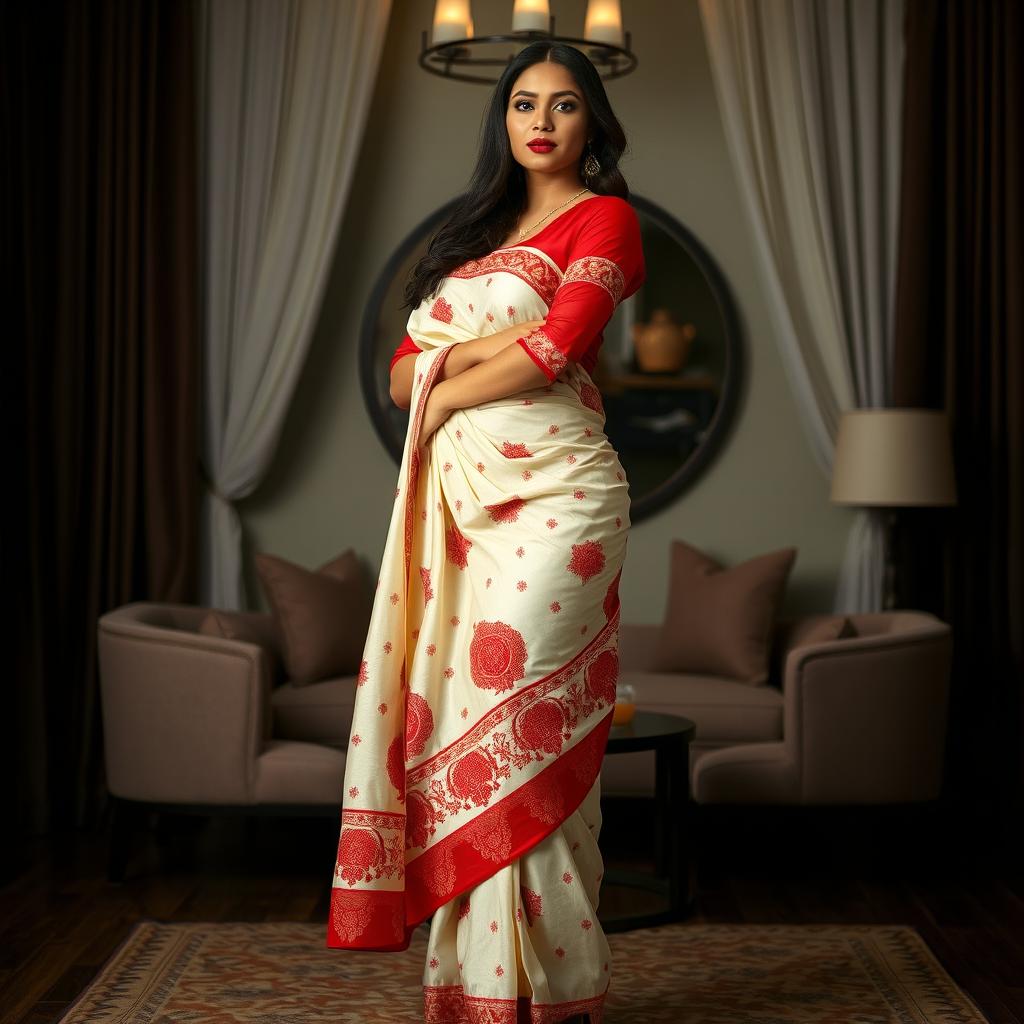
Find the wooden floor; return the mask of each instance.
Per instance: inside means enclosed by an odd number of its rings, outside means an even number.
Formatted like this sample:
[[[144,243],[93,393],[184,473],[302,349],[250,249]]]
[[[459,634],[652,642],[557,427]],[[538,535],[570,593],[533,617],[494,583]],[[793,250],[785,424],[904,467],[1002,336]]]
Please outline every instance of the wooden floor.
[[[1024,880],[1019,857],[936,809],[693,808],[691,824],[698,886],[696,920],[713,922],[814,923],[900,923],[914,926],[952,977],[996,1024],[1024,1021]],[[114,885],[105,879],[105,838],[86,835],[29,850],[24,871],[0,892],[0,1023],[37,1024],[56,1021],[141,916],[168,921],[213,920],[325,920],[338,830],[331,819],[154,817],[150,832],[138,835],[125,882]],[[606,866],[642,867],[651,844],[649,811],[632,802],[606,801],[601,839]],[[602,910],[636,909],[635,897],[607,886],[602,889]]]

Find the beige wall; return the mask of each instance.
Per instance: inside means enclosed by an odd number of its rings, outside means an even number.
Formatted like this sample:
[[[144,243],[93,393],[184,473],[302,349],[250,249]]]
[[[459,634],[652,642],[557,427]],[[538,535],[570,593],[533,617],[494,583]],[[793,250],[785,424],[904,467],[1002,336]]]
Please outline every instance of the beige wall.
[[[828,483],[812,459],[781,364],[721,128],[696,3],[625,0],[623,7],[640,67],[631,75],[607,84],[610,97],[633,149],[622,166],[632,191],[659,204],[700,237],[732,285],[746,336],[748,371],[731,437],[702,478],[674,503],[633,526],[620,587],[625,621],[660,622],[667,588],[667,551],[671,538],[681,537],[729,565],[788,544],[799,549],[783,611],[829,609],[852,513],[828,503]],[[318,564],[353,546],[376,578],[392,508],[398,468],[378,440],[367,415],[357,380],[356,346],[363,306],[380,268],[397,245],[422,218],[462,189],[472,166],[487,87],[445,81],[421,70],[416,61],[422,27],[429,26],[434,0],[395,0],[381,71],[323,309],[277,456],[264,486],[239,506],[245,530],[250,606],[267,607],[250,566],[252,550],[266,550],[310,567]],[[474,0],[476,32],[502,32],[512,4]],[[557,30],[573,36],[582,30],[585,3],[553,2]]]

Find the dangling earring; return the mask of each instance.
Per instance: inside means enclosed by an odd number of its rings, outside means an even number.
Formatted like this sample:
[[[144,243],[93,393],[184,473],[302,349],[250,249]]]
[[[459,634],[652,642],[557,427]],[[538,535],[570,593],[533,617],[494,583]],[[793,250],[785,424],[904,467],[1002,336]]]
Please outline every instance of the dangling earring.
[[[590,143],[588,140],[587,149],[587,155],[583,165],[583,176],[589,182],[601,171],[601,165],[590,149]]]

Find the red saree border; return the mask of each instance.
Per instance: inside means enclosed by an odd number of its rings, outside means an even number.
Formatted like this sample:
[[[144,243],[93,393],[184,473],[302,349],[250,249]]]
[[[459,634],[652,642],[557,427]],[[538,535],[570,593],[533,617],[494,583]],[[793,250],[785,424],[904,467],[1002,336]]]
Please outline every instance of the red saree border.
[[[578,808],[598,777],[614,713],[611,709],[583,739],[528,782],[449,835],[405,867],[405,890],[354,890],[332,885],[326,947],[371,951],[403,951],[408,948],[414,928],[444,904],[490,877],[552,833]],[[561,793],[563,813],[553,820],[544,811],[544,795],[553,791]],[[508,843],[498,856],[488,837],[508,836]],[[416,880],[411,892],[408,880]]]
[[[454,831],[406,865],[406,921],[418,924],[439,907],[499,871],[549,835],[574,813],[588,793],[599,773],[610,729],[613,709],[608,712],[577,744],[516,790]],[[548,813],[543,797],[550,792],[560,793],[563,806],[556,817]],[[410,893],[409,880],[416,882]]]
[[[534,1003],[529,995],[505,999],[466,995],[462,985],[445,986],[424,986],[424,1024],[517,1024],[528,1017],[530,1024],[558,1024],[571,1015],[589,1013],[592,1024],[601,1024],[608,988],[596,996],[557,1003]]]
[[[561,282],[562,272],[554,268],[549,260],[526,248],[510,247],[499,249],[479,259],[470,260],[453,270],[448,276],[452,278],[468,279],[491,273],[500,272],[512,274],[528,284],[549,308]]]

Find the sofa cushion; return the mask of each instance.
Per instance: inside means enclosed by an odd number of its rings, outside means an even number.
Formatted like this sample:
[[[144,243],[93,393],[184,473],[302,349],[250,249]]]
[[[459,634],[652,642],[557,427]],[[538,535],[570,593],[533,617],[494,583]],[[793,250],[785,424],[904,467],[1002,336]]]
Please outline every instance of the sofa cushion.
[[[754,558],[728,569],[684,541],[673,540],[671,550],[670,583],[665,617],[659,634],[652,668],[659,671],[717,675],[749,685],[762,685],[769,680],[769,658],[775,622],[785,585],[796,557],[796,548],[789,547]]]
[[[267,553],[257,553],[255,558],[260,580],[272,608],[282,639],[282,655],[289,682],[298,686],[358,672],[371,616],[373,596],[354,551],[349,549],[314,572]]]
[[[281,654],[281,637],[274,615],[264,612],[243,612],[219,609],[211,609],[204,617],[198,628],[199,634],[258,644],[264,651],[268,659],[272,685],[277,685],[285,680],[285,669]]]
[[[287,682],[275,690],[271,696],[274,738],[317,743],[339,748],[347,748],[353,719],[356,676],[342,676],[302,685]]]
[[[782,739],[784,694],[775,686],[754,686],[712,675],[625,671],[621,673],[620,682],[633,684],[638,709],[676,714],[691,719],[696,725],[695,741],[705,744],[756,742]]]

